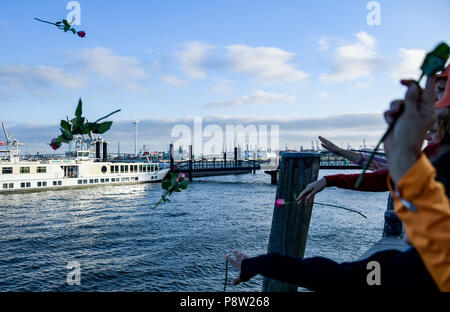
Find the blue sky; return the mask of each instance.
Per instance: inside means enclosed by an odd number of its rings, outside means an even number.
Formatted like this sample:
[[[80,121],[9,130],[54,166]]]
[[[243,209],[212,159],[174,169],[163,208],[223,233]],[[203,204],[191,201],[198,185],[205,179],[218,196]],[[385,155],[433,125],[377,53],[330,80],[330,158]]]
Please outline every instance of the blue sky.
[[[381,9],[381,25],[368,26],[366,18],[370,11],[365,8],[370,1],[360,0],[338,1],[213,1],[81,1],[81,25],[75,27],[88,33],[83,39],[35,21],[34,17],[55,21],[65,18],[69,12],[66,8],[68,1],[0,1],[0,94],[1,120],[5,122],[36,150],[49,151],[42,143],[44,129],[54,128],[57,136],[59,120],[73,113],[78,97],[83,98],[85,114],[93,119],[119,108],[123,111],[113,118],[119,126],[109,134],[111,140],[123,134],[121,146],[132,151],[132,120],[136,114],[143,123],[141,142],[153,145],[157,150],[165,147],[171,133],[158,134],[159,140],[155,140],[155,121],[175,124],[198,115],[222,122],[261,120],[280,125],[281,143],[294,147],[308,144],[320,134],[325,135],[339,143],[348,142],[357,147],[364,137],[373,145],[384,127],[379,115],[393,98],[402,96],[403,90],[397,82],[399,77],[418,77],[418,68],[424,53],[443,40],[450,41],[450,2],[446,0],[420,1],[416,0],[378,1]],[[347,127],[326,124],[342,115],[348,120]],[[362,116],[374,118],[367,127],[357,120]],[[304,127],[311,120],[317,120],[317,129]],[[291,124],[298,121],[298,132]],[[283,126],[287,121],[289,125],[284,132]]]

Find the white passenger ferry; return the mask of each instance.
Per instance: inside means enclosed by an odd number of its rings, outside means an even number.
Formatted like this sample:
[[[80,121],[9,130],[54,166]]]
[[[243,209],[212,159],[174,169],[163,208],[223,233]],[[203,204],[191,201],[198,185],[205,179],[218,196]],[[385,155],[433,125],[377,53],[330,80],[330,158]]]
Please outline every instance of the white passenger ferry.
[[[170,169],[161,168],[159,163],[154,163],[143,160],[107,161],[107,143],[98,140],[90,142],[90,147],[96,146],[94,152],[92,148],[78,149],[73,153],[73,157],[68,157],[61,159],[35,160],[27,159],[21,159],[17,141],[8,143],[8,149],[0,149],[0,194],[62,189],[73,188],[80,188],[107,185],[116,185],[159,182],[163,180]],[[103,155],[99,155],[101,147],[103,147]]]

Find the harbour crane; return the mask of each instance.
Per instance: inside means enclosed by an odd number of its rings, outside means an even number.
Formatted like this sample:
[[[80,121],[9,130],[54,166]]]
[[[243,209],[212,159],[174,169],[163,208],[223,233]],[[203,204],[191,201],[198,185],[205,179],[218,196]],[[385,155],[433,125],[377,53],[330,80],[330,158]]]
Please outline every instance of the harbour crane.
[[[14,150],[18,150],[19,148],[19,146],[26,146],[26,144],[22,143],[21,143],[7,131],[5,124],[2,121],[2,125],[3,131],[5,135],[7,145],[8,145]]]

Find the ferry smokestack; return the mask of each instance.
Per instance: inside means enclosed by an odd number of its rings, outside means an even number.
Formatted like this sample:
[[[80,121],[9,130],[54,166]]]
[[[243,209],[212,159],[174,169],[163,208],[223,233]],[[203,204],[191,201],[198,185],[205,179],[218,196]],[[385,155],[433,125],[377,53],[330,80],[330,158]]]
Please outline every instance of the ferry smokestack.
[[[104,141],[103,144],[103,161],[106,162],[107,160],[107,147],[108,143]]]
[[[96,144],[96,158],[99,162],[101,157],[100,154],[100,146],[101,142],[97,141]]]

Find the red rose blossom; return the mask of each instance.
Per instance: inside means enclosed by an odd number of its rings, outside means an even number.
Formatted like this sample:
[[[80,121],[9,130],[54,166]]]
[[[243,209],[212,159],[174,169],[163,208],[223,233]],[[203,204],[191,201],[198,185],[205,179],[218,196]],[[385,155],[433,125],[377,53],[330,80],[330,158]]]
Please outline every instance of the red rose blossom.
[[[84,36],[85,38],[86,33],[84,31],[81,31],[77,32],[78,36],[83,38]]]

